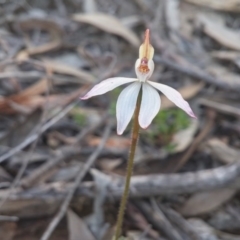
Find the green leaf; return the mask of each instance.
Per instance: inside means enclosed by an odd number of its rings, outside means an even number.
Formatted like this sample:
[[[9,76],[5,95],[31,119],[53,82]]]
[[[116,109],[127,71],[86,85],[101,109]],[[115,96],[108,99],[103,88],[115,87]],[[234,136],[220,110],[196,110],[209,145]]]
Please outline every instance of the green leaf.
[[[77,112],[75,112],[72,116],[74,121],[79,125],[82,127],[86,125],[87,121],[86,116],[84,114]]]

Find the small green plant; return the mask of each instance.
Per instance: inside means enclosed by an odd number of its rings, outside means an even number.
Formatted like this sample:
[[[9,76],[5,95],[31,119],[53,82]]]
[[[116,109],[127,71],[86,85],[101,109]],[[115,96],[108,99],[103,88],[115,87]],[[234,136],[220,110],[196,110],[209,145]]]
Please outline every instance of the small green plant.
[[[172,134],[180,130],[187,128],[190,122],[188,116],[183,112],[179,109],[172,109],[168,110],[163,110],[159,112],[153,122],[159,134]]]
[[[167,144],[165,147],[164,147],[167,152],[169,153],[173,153],[175,149],[176,145],[172,143]]]
[[[74,121],[75,122],[82,127],[84,127],[86,125],[87,121],[87,120],[86,116],[82,113],[77,110],[79,109],[73,109],[72,113],[72,117]]]
[[[170,144],[169,143],[173,134],[180,130],[184,129],[188,127],[190,123],[190,121],[187,115],[179,109],[170,109],[166,110],[163,110],[158,113],[156,117],[153,121],[153,123],[150,129],[146,132],[146,136],[149,142],[150,141],[152,145],[156,140],[156,139],[160,139],[161,144],[167,145],[166,146],[166,150],[170,152],[174,150],[174,146]]]

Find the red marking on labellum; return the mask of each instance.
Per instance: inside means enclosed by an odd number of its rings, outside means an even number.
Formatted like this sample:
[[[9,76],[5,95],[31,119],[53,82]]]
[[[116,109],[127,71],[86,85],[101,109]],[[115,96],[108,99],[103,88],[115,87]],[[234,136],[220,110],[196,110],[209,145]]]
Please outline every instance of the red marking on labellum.
[[[138,70],[142,73],[147,73],[151,70],[148,68],[148,59],[145,57],[141,59],[141,62],[139,68],[138,66]]]

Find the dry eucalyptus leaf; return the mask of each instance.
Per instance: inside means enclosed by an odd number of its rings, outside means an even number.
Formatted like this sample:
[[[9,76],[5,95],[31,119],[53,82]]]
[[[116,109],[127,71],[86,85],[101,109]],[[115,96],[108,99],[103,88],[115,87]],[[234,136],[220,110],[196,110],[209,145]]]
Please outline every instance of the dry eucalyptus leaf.
[[[48,87],[49,89],[48,79],[44,78],[42,79],[41,79],[37,82],[24,90],[19,94],[23,97],[24,96],[33,96],[38,95],[44,93],[49,90]]]
[[[212,155],[215,156],[216,159],[223,163],[228,164],[232,163],[238,160],[239,160],[240,152],[238,149],[235,149],[227,145],[227,144],[216,138],[214,138],[207,141],[206,145],[210,150]]]
[[[212,38],[223,46],[229,48],[229,49],[240,50],[240,35],[238,31],[231,29],[222,24],[222,23],[211,20],[209,18],[201,16],[199,19],[201,23],[204,27],[203,30],[205,34]]]
[[[172,143],[175,147],[174,149],[174,153],[181,152],[185,150],[192,142],[195,134],[198,129],[199,123],[196,119],[192,120],[191,119],[191,124],[185,129],[178,132],[173,136],[173,140]]]
[[[212,75],[222,80],[222,82],[225,82],[234,87],[234,86],[238,87],[239,85],[239,81],[240,75],[233,72],[229,71],[229,69],[228,69],[222,65],[216,64],[210,64],[206,69],[207,72]],[[240,44],[240,41],[239,42]]]
[[[239,58],[240,58],[240,53],[237,51],[228,51],[221,50],[217,51],[212,51],[211,54],[212,57],[222,60],[226,60],[233,61]]]
[[[76,77],[80,79],[82,83],[93,83],[95,79],[91,74],[87,72],[80,69],[77,69],[71,66],[55,61],[48,59],[44,59],[43,61],[47,69],[49,69],[54,72],[56,73],[63,74],[71,75]]]
[[[57,94],[48,96],[34,95],[21,95],[22,94],[11,96],[6,98],[0,99],[0,113],[3,114],[9,115],[17,113],[29,114],[34,110],[40,107],[46,107],[46,103],[47,105],[47,109],[49,110],[56,107],[64,106],[74,100],[78,98],[85,90],[84,86],[83,88],[80,88],[75,91],[71,93],[65,94]],[[40,94],[39,93],[41,89],[37,90],[36,88],[31,88],[33,89],[32,94],[35,93],[33,92]]]
[[[230,61],[234,63],[239,69],[240,67],[240,52],[238,51],[213,51],[211,54],[213,57],[217,59]]]
[[[69,209],[67,213],[68,224],[69,236],[69,240],[77,240],[81,239],[88,240],[95,240],[95,239],[90,231],[87,227],[83,220],[76,214],[71,210]]]
[[[119,159],[115,158],[117,159],[109,159],[105,158],[107,159],[100,159],[102,160],[98,162],[99,165],[101,169],[103,169],[105,171],[112,171],[119,166],[120,166],[120,165],[122,162],[122,160],[118,158]]]
[[[18,23],[20,29],[24,32],[37,28],[47,31],[50,34],[51,38],[50,42],[45,43],[39,46],[33,46],[29,44],[28,43],[27,50],[26,48],[24,55],[23,53],[21,54],[26,56],[25,57],[29,54],[29,55],[40,54],[55,50],[61,47],[62,45],[62,41],[63,31],[59,25],[55,22],[51,20],[36,18],[30,18],[25,20]]]
[[[240,0],[184,0],[187,2],[195,4],[201,6],[214,9],[216,10],[227,11],[236,12],[240,12]]]
[[[127,151],[130,145],[130,139],[120,136],[114,136],[112,137],[111,137],[106,141],[105,148],[111,151]],[[101,137],[89,136],[87,139],[88,144],[93,147],[94,147],[98,146],[101,141],[102,138]]]
[[[74,14],[73,16],[73,20],[78,21],[76,22],[86,23],[94,26],[106,32],[110,33],[115,34],[122,37],[134,46],[139,48],[140,42],[138,38],[135,33],[128,28],[123,25],[116,17],[107,14],[101,13],[94,13],[92,14]]]
[[[0,100],[0,113],[5,114],[10,114],[18,112],[27,113],[27,114],[32,111],[32,107],[35,108],[38,106],[42,105],[43,102],[45,102],[45,97],[39,96],[41,94],[47,91],[48,90],[48,86],[47,79],[44,78],[17,94],[12,95],[8,97],[2,98]]]
[[[233,197],[236,192],[236,190],[232,189],[218,189],[220,190],[216,190],[209,192],[203,192],[197,193],[190,197],[185,203],[179,210],[183,215],[188,216],[194,216],[202,214],[208,213],[216,209],[229,200]]]

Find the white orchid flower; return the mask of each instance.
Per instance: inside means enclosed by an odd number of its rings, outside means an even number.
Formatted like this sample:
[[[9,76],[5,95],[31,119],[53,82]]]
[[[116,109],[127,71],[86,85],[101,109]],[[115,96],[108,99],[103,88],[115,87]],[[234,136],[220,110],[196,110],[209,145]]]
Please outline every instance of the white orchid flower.
[[[139,51],[139,57],[136,61],[135,66],[135,71],[138,78],[128,78],[120,77],[110,78],[103,81],[93,87],[85,96],[81,98],[83,100],[88,99],[94,96],[101,95],[116,88],[117,87],[128,83],[132,83],[123,90],[120,94],[117,101],[116,111],[117,123],[117,132],[120,136],[124,132],[133,115],[135,109],[138,96],[142,87],[142,95],[140,111],[138,121],[139,119],[139,125],[144,129],[150,125],[152,121],[159,111],[161,104],[161,100],[159,95],[156,89],[163,93],[167,98],[184,111],[191,117],[196,118],[192,110],[187,101],[185,101],[179,92],[172,88],[166,85],[154,82],[149,80],[153,72],[154,68],[154,63],[152,59],[154,54],[154,49],[150,43],[149,38],[149,29],[147,29],[145,34],[145,38],[144,43],[140,46]]]

